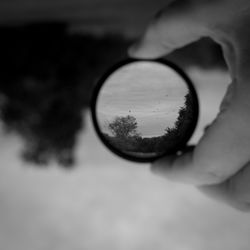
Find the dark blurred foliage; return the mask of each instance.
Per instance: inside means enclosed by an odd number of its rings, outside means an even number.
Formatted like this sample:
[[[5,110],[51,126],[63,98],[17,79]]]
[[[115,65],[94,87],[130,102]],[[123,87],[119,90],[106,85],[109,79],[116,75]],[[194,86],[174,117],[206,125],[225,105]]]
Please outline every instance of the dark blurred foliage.
[[[125,56],[126,48],[129,43],[119,36],[98,37],[87,35],[68,34],[66,25],[59,23],[46,23],[14,28],[0,28],[1,35],[0,58],[0,105],[1,117],[7,130],[16,132],[24,138],[25,146],[22,156],[27,161],[43,165],[54,159],[63,166],[72,166],[74,162],[74,148],[76,144],[77,134],[84,124],[84,112],[89,104],[94,81],[110,66]]]
[[[191,131],[195,124],[195,120],[197,115],[196,111],[195,113],[196,108],[195,104],[194,99],[191,92],[190,91],[185,95],[185,99],[184,106],[180,108],[178,112],[178,116],[173,128],[166,127],[165,131],[167,136],[175,138],[176,141],[180,141],[180,143],[188,137],[189,137]]]
[[[116,62],[125,57],[127,48],[132,41],[121,36],[115,35],[96,36],[88,34],[70,34],[67,30],[67,25],[63,23],[40,23],[16,27],[0,27],[1,38],[0,43],[0,115],[6,131],[18,133],[23,139],[25,146],[21,156],[27,161],[42,165],[46,165],[53,159],[61,165],[67,167],[74,165],[74,151],[78,133],[84,126],[84,111],[88,108],[95,80],[111,66]],[[175,52],[168,56],[169,59],[176,62],[183,67],[194,65],[208,68],[217,66],[224,67],[220,48],[210,40],[206,39]]]

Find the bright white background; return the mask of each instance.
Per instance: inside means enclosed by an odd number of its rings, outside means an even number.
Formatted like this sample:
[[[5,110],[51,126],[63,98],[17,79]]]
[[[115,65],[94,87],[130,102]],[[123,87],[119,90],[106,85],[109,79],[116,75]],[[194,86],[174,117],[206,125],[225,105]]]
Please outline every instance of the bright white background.
[[[150,173],[148,165],[140,165],[127,162],[117,158],[104,147],[95,135],[88,114],[88,127],[80,136],[77,151],[78,166],[73,170],[69,171],[53,166],[44,169],[25,165],[19,159],[17,153],[21,145],[18,138],[1,135],[0,148],[1,163],[0,170],[0,250],[141,250],[237,250],[248,250],[250,243],[250,214],[239,212],[224,205],[206,198],[193,187],[169,182]],[[218,109],[219,102],[225,91],[225,87],[229,80],[225,73],[217,71],[208,72],[194,69],[189,71],[201,97],[201,115],[200,126],[195,137],[198,138],[204,125],[213,118]]]

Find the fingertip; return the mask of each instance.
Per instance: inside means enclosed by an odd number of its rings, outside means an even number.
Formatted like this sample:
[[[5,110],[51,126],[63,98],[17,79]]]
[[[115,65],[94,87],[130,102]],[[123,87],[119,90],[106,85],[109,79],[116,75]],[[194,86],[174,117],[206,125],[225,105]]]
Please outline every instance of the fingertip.
[[[144,41],[143,41],[136,43],[129,48],[128,51],[128,55],[133,58],[144,59],[156,59],[164,56],[168,53],[164,49],[160,48],[157,44]]]
[[[151,27],[149,27],[147,31],[145,33],[140,40],[139,40],[128,49],[128,52],[129,56],[136,58],[145,59],[156,59],[165,56],[170,53],[173,49],[164,44],[161,40],[161,39],[155,30]]]
[[[156,174],[164,177],[172,181],[195,185],[211,184],[215,182],[212,176],[208,173],[203,171],[197,166],[193,160],[193,148],[189,147],[186,151],[179,154],[164,157],[154,162],[151,166],[151,171]]]
[[[159,173],[167,172],[168,168],[170,167],[173,160],[174,160],[175,156],[166,156],[168,157],[161,158],[155,161],[151,164],[151,171],[156,174],[161,174]]]
[[[174,167],[175,168],[180,167],[181,164],[183,168],[185,164],[186,165],[189,164],[189,161],[182,162],[182,158],[186,158],[190,159],[190,155],[192,155],[192,153],[195,147],[194,145],[189,145],[180,151],[176,152],[176,154],[168,155],[159,159],[155,161],[151,164],[151,168],[152,172],[160,173],[159,172],[170,170],[169,171]]]

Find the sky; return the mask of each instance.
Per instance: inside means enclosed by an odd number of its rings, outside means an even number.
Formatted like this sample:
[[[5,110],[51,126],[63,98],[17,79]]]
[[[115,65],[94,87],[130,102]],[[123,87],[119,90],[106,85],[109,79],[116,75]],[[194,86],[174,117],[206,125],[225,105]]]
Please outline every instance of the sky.
[[[171,68],[156,62],[134,62],[124,66],[107,78],[100,92],[97,102],[97,114],[98,120],[104,132],[108,132],[108,124],[113,121],[116,116],[125,116],[130,115],[136,118],[138,125],[137,131],[141,134],[142,137],[151,137],[165,134],[164,129],[173,127],[178,116],[179,109],[184,106],[185,96],[187,94],[188,90],[187,86],[183,79]]]

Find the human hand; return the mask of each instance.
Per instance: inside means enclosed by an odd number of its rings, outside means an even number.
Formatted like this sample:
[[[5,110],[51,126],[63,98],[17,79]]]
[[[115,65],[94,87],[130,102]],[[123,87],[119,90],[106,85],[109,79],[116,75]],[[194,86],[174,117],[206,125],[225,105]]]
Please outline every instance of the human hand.
[[[155,18],[140,41],[130,49],[129,53],[131,57],[152,59],[168,54],[174,50],[203,37],[209,37],[221,45],[232,81],[222,102],[219,114],[206,131],[196,147],[180,155],[169,156],[159,160],[152,165],[152,170],[170,179],[191,184],[197,185],[200,190],[214,198],[221,200],[241,210],[250,210],[250,27],[250,1],[246,0],[209,0],[176,0],[160,12]]]

